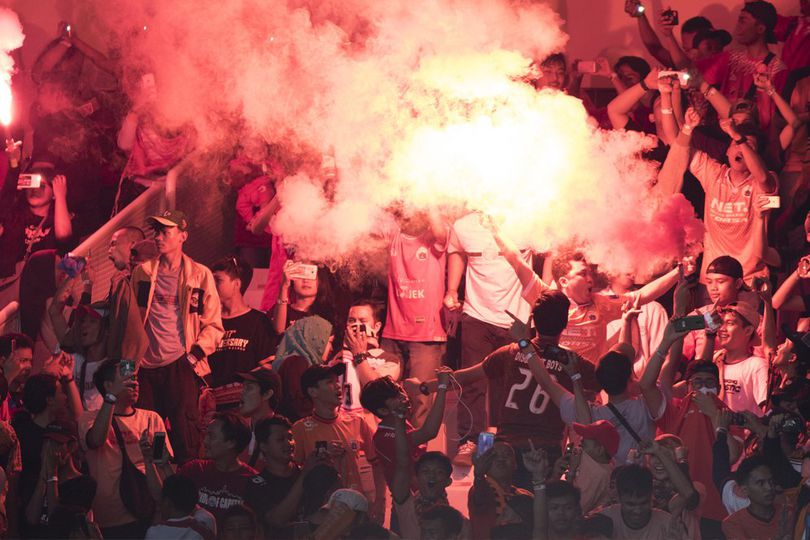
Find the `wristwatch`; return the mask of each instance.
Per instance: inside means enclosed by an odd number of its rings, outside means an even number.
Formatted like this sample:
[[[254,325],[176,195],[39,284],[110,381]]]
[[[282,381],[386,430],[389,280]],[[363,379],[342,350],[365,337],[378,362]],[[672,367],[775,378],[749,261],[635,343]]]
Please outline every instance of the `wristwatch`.
[[[116,404],[117,400],[117,398],[114,394],[108,393],[106,395],[105,393],[103,400],[107,403],[112,404]]]
[[[419,390],[423,395],[428,396],[430,395],[430,391],[427,384],[423,382],[419,386]]]
[[[358,366],[364,362],[367,359],[368,355],[367,353],[358,353],[353,356],[353,362],[354,366]]]
[[[523,338],[518,341],[518,344],[520,349],[524,349],[528,348],[531,344],[531,342],[527,339]]]

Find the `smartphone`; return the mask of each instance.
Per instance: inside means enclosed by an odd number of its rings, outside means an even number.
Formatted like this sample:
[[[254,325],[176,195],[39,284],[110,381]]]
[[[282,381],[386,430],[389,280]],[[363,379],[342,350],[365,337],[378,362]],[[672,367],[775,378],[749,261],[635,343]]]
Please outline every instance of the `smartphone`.
[[[669,26],[677,26],[679,23],[679,15],[677,10],[667,9],[662,12],[662,22]]]
[[[135,360],[121,360],[119,367],[120,373],[122,377],[129,377],[133,375],[135,371]]]
[[[643,5],[639,4],[635,6],[634,10],[631,14],[632,17],[639,17],[644,13],[645,9]]]
[[[478,439],[476,455],[480,457],[494,446],[495,434],[488,432],[480,432]]]
[[[68,277],[73,278],[81,274],[87,265],[87,261],[84,257],[78,256],[69,253],[58,263],[58,268],[62,270]]]
[[[33,189],[41,187],[42,182],[43,178],[41,174],[20,174],[18,178],[17,187],[18,190],[27,189]]]
[[[689,330],[700,330],[706,328],[706,320],[703,315],[697,315],[693,316],[689,316],[683,317],[674,321],[674,326],[677,332],[681,332]]]
[[[156,461],[162,461],[165,449],[166,432],[156,432],[154,436],[152,447],[153,451],[153,459]]]
[[[679,83],[682,87],[687,87],[691,76],[687,71],[678,71],[664,70],[659,72],[658,78],[678,77]]]
[[[779,209],[781,205],[781,201],[780,196],[769,196],[762,195],[760,198],[760,202],[764,202],[767,198],[767,202],[761,207],[764,209]]]
[[[582,73],[597,73],[597,66],[596,61],[592,60],[587,60],[585,61],[579,61],[576,66],[577,72]]]
[[[287,269],[287,274],[291,280],[298,279],[308,279],[313,280],[317,278],[317,271],[318,269],[317,265],[298,263],[294,263]]]
[[[315,442],[315,453],[318,459],[328,459],[328,448],[327,441],[320,440]]]

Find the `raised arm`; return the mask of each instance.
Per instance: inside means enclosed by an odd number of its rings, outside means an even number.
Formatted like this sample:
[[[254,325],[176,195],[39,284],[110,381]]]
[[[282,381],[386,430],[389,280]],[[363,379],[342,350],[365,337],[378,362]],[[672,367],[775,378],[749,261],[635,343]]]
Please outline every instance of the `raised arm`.
[[[661,121],[664,133],[664,142],[670,145],[675,141],[679,133],[679,129],[678,119],[680,115],[680,111],[676,111],[674,100],[675,93],[680,94],[680,85],[677,78],[663,78],[658,80],[658,87],[660,92],[661,106]]]
[[[433,439],[438,435],[443,419],[446,401],[446,395],[449,383],[449,378],[452,372],[449,367],[443,366],[437,369],[437,386],[436,395],[432,407],[425,420],[422,426],[411,434],[412,440],[412,444],[416,446],[426,443]]]
[[[689,166],[691,151],[690,146],[693,129],[700,123],[700,116],[691,106],[684,115],[684,122],[675,141],[671,146],[658,176],[657,190],[663,194],[670,196],[680,191],[683,185],[684,175]]]
[[[574,397],[571,393],[556,381],[549,373],[545,365],[545,361],[535,353],[532,344],[524,352],[528,358],[528,365],[534,377],[540,385],[548,394],[558,408],[562,399],[565,395]],[[576,361],[574,358],[575,352],[564,350],[569,356],[569,364]],[[577,374],[579,376],[572,382],[579,383],[581,375]]]
[[[753,181],[759,185],[761,190],[769,193],[777,188],[771,176],[768,172],[764,162],[754,147],[749,144],[746,138],[738,132],[732,120],[727,118],[720,121],[720,127],[742,151],[743,158],[752,178]]]
[[[509,239],[500,230],[496,225],[491,228],[494,239],[504,257],[516,273],[521,284],[524,290],[529,288],[535,280],[536,275],[532,267],[524,260],[519,251]],[[544,282],[542,287],[548,287]]]
[[[693,509],[697,506],[699,499],[699,495],[692,482],[678,464],[672,451],[667,447],[654,441],[643,448],[644,453],[656,456],[667,473],[670,482],[675,489],[676,493],[669,502],[669,513],[676,514],[685,509]]]
[[[548,540],[548,522],[546,488],[546,481],[549,475],[549,467],[547,455],[543,449],[537,450],[533,448],[531,451],[523,453],[522,457],[525,467],[532,475],[532,481],[534,494],[533,503],[533,533],[530,538],[541,540]]]
[[[657,59],[662,65],[669,66],[674,65],[673,61],[669,52],[665,49],[649,21],[641,3],[639,0],[626,0],[625,5],[625,12],[637,19],[640,36],[645,47],[651,55]],[[639,10],[640,6],[643,9]]]
[[[73,233],[71,220],[67,202],[67,181],[64,175],[57,175],[53,181],[54,203],[54,233],[57,241],[65,241],[71,238]]]
[[[802,123],[796,113],[787,101],[781,95],[773,85],[766,72],[755,76],[754,81],[755,85],[766,93],[773,100],[776,107],[784,119],[786,123],[779,136],[781,150],[787,150],[791,143],[796,132]]]
[[[664,398],[658,386],[658,379],[663,365],[668,352],[674,343],[682,338],[687,332],[676,332],[672,319],[667,325],[664,332],[664,337],[648,363],[639,382],[639,387],[647,405],[649,411],[660,411]]]
[[[802,296],[796,293],[801,277],[810,275],[810,258],[804,256],[800,261],[797,269],[789,275],[776,291],[773,296],[772,304],[774,309],[778,310],[793,311],[805,311],[806,308]]]
[[[637,305],[640,306],[655,300],[661,296],[674,286],[678,281],[680,275],[678,266],[658,278],[646,284],[633,294],[637,296]]]
[[[411,483],[411,470],[412,466],[409,445],[406,432],[406,426],[404,417],[396,416],[394,427],[395,437],[395,468],[394,475],[391,486],[391,494],[395,503],[400,504],[404,503],[411,495],[410,487]]]
[[[630,120],[629,115],[638,102],[652,89],[657,88],[658,70],[654,68],[641,82],[629,88],[625,91],[618,95],[608,104],[607,109],[609,118],[614,129],[624,129]]]

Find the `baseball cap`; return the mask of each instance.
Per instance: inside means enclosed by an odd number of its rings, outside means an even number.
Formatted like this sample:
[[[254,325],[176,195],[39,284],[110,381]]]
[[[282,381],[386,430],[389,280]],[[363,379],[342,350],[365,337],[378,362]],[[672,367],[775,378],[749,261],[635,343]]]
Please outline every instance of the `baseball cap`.
[[[147,222],[152,228],[157,224],[168,227],[177,227],[182,231],[188,230],[188,222],[185,212],[178,210],[168,210],[159,215],[147,217]]]
[[[619,434],[615,426],[606,420],[599,420],[593,423],[587,424],[573,423],[573,428],[575,432],[585,439],[593,440],[603,445],[610,456],[615,456],[618,450],[620,438]]]
[[[732,37],[730,33],[721,29],[707,28],[703,28],[696,33],[693,39],[693,47],[697,48],[700,43],[705,40],[715,40],[719,42],[721,47],[724,47],[731,43]]]
[[[752,326],[757,327],[759,326],[760,316],[754,307],[747,302],[737,301],[721,308],[720,312],[725,313],[729,311],[732,311],[736,313]]]
[[[769,2],[761,0],[755,0],[757,1],[747,2],[741,11],[748,13],[760,23],[766,27],[766,32],[765,39],[767,43],[776,43],[777,41],[774,33],[774,29],[777,23],[777,9]]]
[[[345,374],[346,370],[346,365],[342,362],[331,366],[321,365],[313,365],[307,368],[302,374],[300,378],[302,392],[306,397],[309,388],[313,388],[317,386],[320,381],[329,379],[333,376],[339,377]]]
[[[274,395],[279,396],[281,391],[281,377],[274,371],[269,363],[264,364],[261,364],[249,371],[245,372],[237,372],[236,375],[244,381],[250,381],[258,383],[263,386],[268,386],[274,393]]]
[[[727,255],[723,255],[713,260],[707,267],[706,272],[708,274],[712,273],[726,275],[736,279],[741,279],[743,276],[743,269],[741,263],[733,257]]]
[[[344,504],[354,511],[367,513],[369,508],[368,501],[363,494],[356,490],[343,488],[335,491],[331,496],[327,504],[328,508],[332,508],[334,504],[339,502]]]

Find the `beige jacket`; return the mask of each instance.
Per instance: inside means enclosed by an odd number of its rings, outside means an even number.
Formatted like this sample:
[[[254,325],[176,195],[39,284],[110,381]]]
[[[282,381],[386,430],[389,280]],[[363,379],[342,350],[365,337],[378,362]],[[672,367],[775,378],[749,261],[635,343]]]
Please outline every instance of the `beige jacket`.
[[[215,351],[224,333],[221,317],[221,307],[212,273],[207,267],[194,261],[184,253],[182,260],[182,270],[179,283],[179,298],[183,320],[183,328],[187,352],[194,354],[198,360],[211,354]],[[132,285],[145,325],[148,318],[153,297],[159,259],[144,262],[134,269],[132,277]]]

